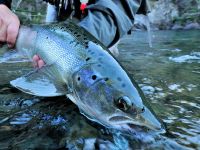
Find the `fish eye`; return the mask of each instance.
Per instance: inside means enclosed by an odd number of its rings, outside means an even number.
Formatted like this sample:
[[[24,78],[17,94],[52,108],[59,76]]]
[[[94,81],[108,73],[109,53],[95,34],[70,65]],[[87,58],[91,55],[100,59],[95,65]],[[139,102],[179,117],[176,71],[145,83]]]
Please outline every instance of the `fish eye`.
[[[132,104],[130,100],[127,96],[123,96],[123,97],[118,98],[116,102],[116,106],[120,109],[124,111],[126,111],[132,107]]]

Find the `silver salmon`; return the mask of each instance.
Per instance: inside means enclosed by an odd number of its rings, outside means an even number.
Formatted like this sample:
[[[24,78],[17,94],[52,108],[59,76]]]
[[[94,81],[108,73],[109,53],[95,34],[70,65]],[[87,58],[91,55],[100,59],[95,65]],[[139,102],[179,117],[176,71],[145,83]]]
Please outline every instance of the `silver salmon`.
[[[101,44],[98,40],[85,30],[72,22],[66,22],[66,23],[46,25],[41,25],[29,27],[21,26],[16,44],[17,49],[31,58],[36,54],[45,61],[45,66],[40,69],[37,69],[27,75],[23,76],[12,81],[9,83],[15,87],[26,93],[38,96],[51,97],[56,96],[65,95],[73,102],[77,105],[81,113],[91,120],[101,124],[109,128],[131,131],[136,126],[141,126],[161,132],[165,131],[164,127],[146,101],[142,92],[134,80],[127,74],[125,70],[115,58],[111,55],[106,47]]]

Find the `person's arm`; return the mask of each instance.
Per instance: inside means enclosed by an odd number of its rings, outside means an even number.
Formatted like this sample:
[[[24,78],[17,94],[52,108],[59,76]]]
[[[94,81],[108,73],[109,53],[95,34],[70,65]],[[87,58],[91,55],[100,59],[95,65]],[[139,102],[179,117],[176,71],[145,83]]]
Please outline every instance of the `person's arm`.
[[[9,8],[11,4],[11,1],[5,0],[0,0],[0,42],[5,42],[7,43],[9,47],[13,47],[15,44],[19,29],[20,23],[19,19],[18,18]]]
[[[149,10],[148,3],[147,5],[147,0],[117,0],[113,1],[103,0],[99,0],[94,4],[90,4],[87,8],[88,15],[78,24],[81,26],[91,33],[92,34],[104,44],[105,46],[110,47],[114,44],[133,27],[134,21],[134,17],[136,13],[141,13],[146,14]]]

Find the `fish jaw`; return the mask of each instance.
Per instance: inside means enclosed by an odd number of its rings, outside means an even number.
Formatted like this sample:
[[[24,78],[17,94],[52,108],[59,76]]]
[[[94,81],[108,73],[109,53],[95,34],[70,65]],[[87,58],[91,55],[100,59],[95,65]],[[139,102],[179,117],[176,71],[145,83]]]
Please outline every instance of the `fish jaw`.
[[[141,129],[141,127],[145,129],[150,129],[159,133],[165,133],[165,129],[163,125],[155,116],[148,108],[144,106],[144,112],[139,113],[135,114],[135,111],[131,116],[131,113],[129,113],[129,115],[119,110],[116,111],[118,112],[109,117],[108,122],[109,125],[111,126],[124,131],[135,132],[133,131]]]
[[[142,121],[143,120],[144,120],[143,124],[147,127],[153,130],[160,131],[158,132],[164,133],[165,131],[164,126],[155,116],[147,107],[145,107],[145,111],[143,112],[139,115]]]

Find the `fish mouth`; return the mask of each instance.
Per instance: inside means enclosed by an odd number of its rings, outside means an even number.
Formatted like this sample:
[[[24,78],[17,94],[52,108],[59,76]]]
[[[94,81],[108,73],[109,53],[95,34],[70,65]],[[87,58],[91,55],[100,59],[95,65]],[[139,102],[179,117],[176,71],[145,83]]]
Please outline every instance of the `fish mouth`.
[[[134,121],[130,118],[125,116],[114,116],[109,119],[109,120],[113,127],[118,129],[125,133],[132,134],[134,134],[140,132],[148,131],[149,129],[144,126],[140,126],[142,125]]]
[[[108,121],[111,125],[117,128],[124,130],[131,131],[136,131],[134,130],[141,131],[147,131],[151,130],[155,131],[159,133],[165,133],[165,130],[163,126],[151,112],[147,110],[147,112],[142,113],[138,114],[133,117],[128,116],[130,115],[121,114],[117,114],[110,117]]]
[[[132,121],[130,120],[132,119],[126,116],[112,116],[109,120],[110,122],[114,122],[118,124],[131,123]]]

